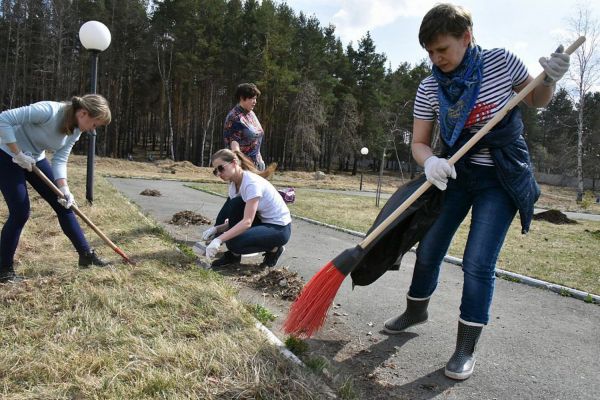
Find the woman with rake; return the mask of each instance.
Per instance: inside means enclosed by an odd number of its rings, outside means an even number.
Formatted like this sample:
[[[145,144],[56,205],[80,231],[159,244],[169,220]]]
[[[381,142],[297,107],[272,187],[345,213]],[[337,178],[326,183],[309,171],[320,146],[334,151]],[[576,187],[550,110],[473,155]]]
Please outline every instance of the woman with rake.
[[[0,189],[7,204],[9,213],[8,218],[3,227],[0,238],[0,283],[17,282],[23,279],[15,273],[13,262],[22,230],[30,215],[30,204],[26,182],[30,184],[53,209],[57,215],[62,230],[72,243],[79,255],[78,266],[83,267],[108,265],[90,247],[77,220],[71,207],[76,202],[67,184],[67,160],[72,148],[82,133],[110,123],[111,113],[106,99],[100,95],[89,94],[81,97],[74,97],[68,102],[43,101],[23,107],[7,110],[0,114]],[[34,166],[43,172],[62,192],[63,198],[57,198],[51,188],[38,176],[33,172]],[[45,150],[55,151],[51,163],[46,159]]]
[[[474,41],[471,15],[465,8],[448,4],[438,4],[425,15],[419,31],[419,43],[426,49],[433,64],[432,74],[421,82],[415,99],[412,152],[416,161],[424,167],[427,180],[445,193],[441,214],[419,243],[415,266],[404,313],[383,323],[385,332],[396,335],[410,327],[427,321],[429,301],[437,285],[441,263],[459,226],[471,210],[470,230],[463,257],[464,280],[455,352],[446,365],[445,374],[450,378],[462,380],[469,378],[473,372],[475,361],[474,351],[483,328],[488,322],[494,287],[496,261],[510,225],[519,210],[523,234],[528,231],[533,213],[533,205],[539,196],[540,190],[533,176],[528,150],[522,135],[523,125],[518,108],[513,109],[503,120],[453,166],[446,161],[514,96],[533,80],[523,63],[509,51],[502,49],[481,49]],[[545,81],[524,98],[528,106],[543,107],[551,100],[556,83],[568,70],[569,58],[560,48],[548,58],[541,58],[540,62],[546,74]],[[445,148],[443,157],[434,155],[431,142],[435,118],[439,122],[441,139]]]
[[[242,254],[248,254],[258,252],[264,252],[264,259],[260,266],[267,267],[274,267],[284,250],[284,245],[288,242],[291,235],[291,217],[290,212],[282,197],[272,184],[264,178],[273,173],[276,165],[272,164],[263,171],[259,172],[251,160],[240,151],[232,151],[225,148],[216,152],[211,158],[214,169],[214,174],[229,183],[229,194],[228,199],[219,215],[225,218],[224,222],[208,229],[202,235],[203,240],[212,240],[206,249],[206,254],[210,259],[216,255],[220,247],[224,242],[228,250],[221,257],[213,262],[211,267],[219,267],[240,262]]]

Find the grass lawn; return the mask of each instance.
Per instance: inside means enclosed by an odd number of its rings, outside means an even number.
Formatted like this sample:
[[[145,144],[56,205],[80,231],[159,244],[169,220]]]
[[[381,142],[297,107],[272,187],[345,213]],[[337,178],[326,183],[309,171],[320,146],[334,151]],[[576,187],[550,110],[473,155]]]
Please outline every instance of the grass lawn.
[[[179,249],[161,228],[144,216],[100,176],[95,181],[95,201],[93,207],[84,205],[85,169],[74,163],[69,171],[71,189],[82,204],[81,209],[104,233],[138,263],[134,266],[127,265],[85,225],[87,239],[106,258],[115,263],[113,268],[78,270],[76,252],[59,229],[57,218],[50,208],[34,191],[30,190],[32,213],[20,240],[15,268],[29,279],[21,284],[0,285],[0,399],[253,399],[258,398],[323,399],[315,375],[290,363],[254,328],[254,321],[229,284],[218,274],[197,268],[188,248]],[[0,219],[6,219],[6,204],[0,201]]]

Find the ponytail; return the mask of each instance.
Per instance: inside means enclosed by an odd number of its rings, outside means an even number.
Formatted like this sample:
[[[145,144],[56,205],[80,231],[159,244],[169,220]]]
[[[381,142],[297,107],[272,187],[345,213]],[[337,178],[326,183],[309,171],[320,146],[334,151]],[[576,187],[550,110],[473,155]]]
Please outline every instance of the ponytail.
[[[87,94],[83,96],[73,96],[65,109],[65,115],[62,126],[62,132],[68,135],[72,134],[77,124],[76,113],[78,110],[82,109],[86,110],[91,118],[99,118],[103,125],[107,125],[112,121],[111,113],[108,102],[103,96],[96,94]]]
[[[250,158],[240,151],[234,151],[227,149],[221,149],[213,154],[211,158],[211,162],[217,159],[221,159],[226,162],[230,162],[236,159],[241,168],[248,171],[252,172],[266,179],[272,175],[275,171],[277,167],[277,163],[272,163],[268,165],[264,171],[259,171],[254,164]]]

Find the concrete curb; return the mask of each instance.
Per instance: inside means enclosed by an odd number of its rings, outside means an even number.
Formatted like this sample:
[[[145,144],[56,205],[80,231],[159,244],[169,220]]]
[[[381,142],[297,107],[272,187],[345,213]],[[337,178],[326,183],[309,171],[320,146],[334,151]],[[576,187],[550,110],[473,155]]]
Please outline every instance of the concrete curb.
[[[543,288],[564,296],[573,297],[577,299],[592,303],[600,304],[600,296],[557,284],[551,283],[524,275],[496,268],[496,276],[516,282],[523,283],[533,287]],[[446,256],[444,260],[449,263],[457,265],[462,267],[462,259],[450,256]]]
[[[496,268],[496,276],[519,283],[522,283],[530,286],[549,290],[563,296],[572,297],[585,302],[600,304],[600,296],[586,292],[560,285],[504,270]],[[364,238],[367,234],[360,232],[351,230],[332,225],[308,218],[292,214],[294,218],[313,224],[330,228],[359,237]],[[451,256],[445,256],[443,261],[462,267],[462,259]],[[223,195],[203,189],[197,189],[207,193],[222,197],[227,197]],[[410,251],[414,252],[416,248],[413,247]]]
[[[255,324],[256,328],[264,334],[265,334],[269,342],[277,347],[284,357],[290,360],[296,364],[303,367],[307,366],[295,355],[295,354],[291,352],[279,338],[270,330],[267,327],[257,320]]]

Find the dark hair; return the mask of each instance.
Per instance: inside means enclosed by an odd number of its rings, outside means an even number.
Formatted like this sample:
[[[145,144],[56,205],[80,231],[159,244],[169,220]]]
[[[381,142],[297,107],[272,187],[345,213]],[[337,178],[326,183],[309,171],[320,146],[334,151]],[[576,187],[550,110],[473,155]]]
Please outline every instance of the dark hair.
[[[81,109],[86,110],[91,118],[98,118],[104,125],[108,125],[111,121],[111,113],[108,102],[104,97],[98,94],[87,94],[81,97],[77,96],[72,97],[71,101],[68,105],[65,111],[65,118],[63,124],[63,132],[66,134],[72,134],[76,123],[76,112]]]
[[[422,21],[419,32],[419,43],[424,48],[435,40],[440,35],[448,34],[459,39],[464,33],[468,31],[472,32],[473,23],[471,13],[465,8],[451,4],[445,3],[437,4],[437,5],[427,12]]]
[[[229,149],[221,149],[214,153],[211,158],[211,165],[216,159],[220,159],[226,162],[232,162],[235,158],[243,170],[247,170],[263,177],[263,178],[267,178],[273,174],[276,169],[277,165],[276,163],[272,163],[263,171],[258,171],[251,159],[249,158],[240,151],[233,151]]]
[[[257,87],[254,83],[243,83],[238,85],[235,92],[235,97],[237,101],[243,100],[257,96],[259,96],[261,93]]]

